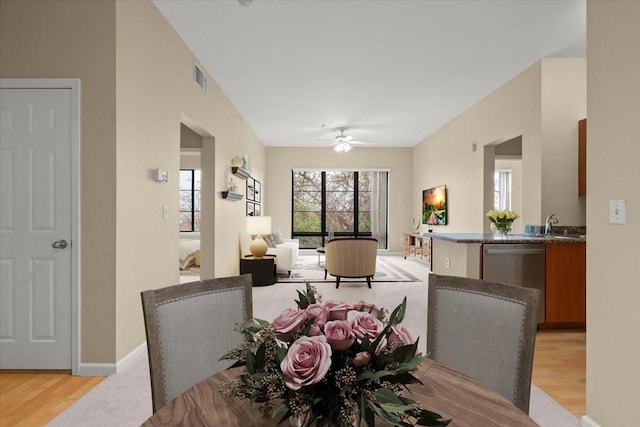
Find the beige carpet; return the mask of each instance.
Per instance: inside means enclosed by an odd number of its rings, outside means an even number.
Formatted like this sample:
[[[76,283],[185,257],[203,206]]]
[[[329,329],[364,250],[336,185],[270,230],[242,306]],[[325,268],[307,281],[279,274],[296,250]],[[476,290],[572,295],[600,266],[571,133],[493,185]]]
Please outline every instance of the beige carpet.
[[[108,378],[93,389],[54,420],[50,425],[63,427],[82,426],[138,426],[152,414],[148,365],[145,354],[132,360],[122,373]],[[322,296],[324,301],[337,300],[352,303],[365,300],[386,308],[392,309],[401,302],[403,297],[407,296],[407,310],[403,326],[410,330],[415,337],[420,336],[420,351],[425,352],[426,348],[427,271],[425,265],[409,259],[405,260],[399,255],[392,261],[420,280],[415,282],[373,283],[371,289],[367,288],[366,282],[349,284],[336,289],[333,283],[320,283],[314,284]],[[270,286],[253,287],[254,317],[272,321],[284,308],[295,307],[296,289],[304,289],[304,284],[278,283]],[[536,386],[532,385],[530,409],[530,415],[541,427],[580,427],[580,421]]]

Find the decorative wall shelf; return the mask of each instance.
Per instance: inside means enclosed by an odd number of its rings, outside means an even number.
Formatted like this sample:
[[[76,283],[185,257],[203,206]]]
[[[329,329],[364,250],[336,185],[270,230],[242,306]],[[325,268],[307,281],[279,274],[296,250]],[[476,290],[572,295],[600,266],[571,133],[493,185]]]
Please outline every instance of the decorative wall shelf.
[[[221,193],[223,198],[229,200],[241,200],[244,196],[241,194],[228,191],[222,191]]]
[[[250,172],[240,167],[232,167],[231,169],[233,174],[242,179],[245,179],[249,177],[250,176]]]

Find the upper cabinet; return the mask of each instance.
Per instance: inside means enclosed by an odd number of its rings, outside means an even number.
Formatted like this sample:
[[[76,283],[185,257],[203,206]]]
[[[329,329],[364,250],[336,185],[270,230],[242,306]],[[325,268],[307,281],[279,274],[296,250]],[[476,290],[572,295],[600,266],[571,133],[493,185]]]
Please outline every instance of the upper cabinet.
[[[587,145],[586,147],[587,129],[587,119],[583,119],[578,122],[578,194],[580,198],[586,196],[586,153]]]

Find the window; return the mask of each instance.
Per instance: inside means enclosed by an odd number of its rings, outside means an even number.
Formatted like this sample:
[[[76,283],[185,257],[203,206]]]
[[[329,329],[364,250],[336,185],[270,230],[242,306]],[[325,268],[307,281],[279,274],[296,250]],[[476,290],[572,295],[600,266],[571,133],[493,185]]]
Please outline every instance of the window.
[[[388,206],[387,201],[388,171],[347,171],[343,170],[313,171],[294,170],[292,174],[292,237],[300,239],[300,248],[314,248],[323,246],[324,238],[330,232],[337,236],[371,236],[377,238],[380,248],[387,248],[387,218]]]
[[[512,170],[502,169],[497,169],[494,173],[494,209],[496,210],[511,209],[512,174]]]
[[[179,228],[181,232],[200,232],[201,204],[201,171],[192,169],[180,169],[180,187],[179,191],[180,203],[180,213]]]

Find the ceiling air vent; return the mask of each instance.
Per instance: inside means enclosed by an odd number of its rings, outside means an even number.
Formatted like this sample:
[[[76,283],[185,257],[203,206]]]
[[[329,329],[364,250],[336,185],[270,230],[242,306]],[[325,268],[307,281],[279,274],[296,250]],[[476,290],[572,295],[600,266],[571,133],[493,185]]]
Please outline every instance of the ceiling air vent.
[[[197,64],[194,63],[194,66],[193,73],[194,82],[206,95],[207,91],[207,78],[203,71],[199,68]]]

